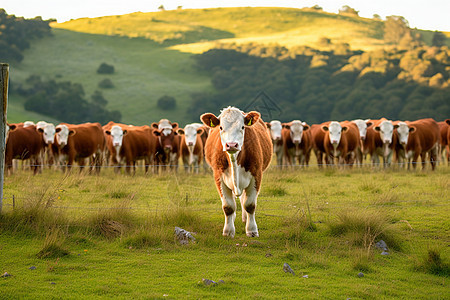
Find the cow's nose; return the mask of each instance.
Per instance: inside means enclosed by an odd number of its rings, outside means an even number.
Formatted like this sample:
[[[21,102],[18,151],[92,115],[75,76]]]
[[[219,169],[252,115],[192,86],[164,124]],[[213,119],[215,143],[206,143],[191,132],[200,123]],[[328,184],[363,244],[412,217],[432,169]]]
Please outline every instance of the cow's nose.
[[[334,144],[338,144],[338,141],[336,140],[332,140],[331,143]]]
[[[294,144],[300,144],[300,140],[294,140],[294,142],[293,140]]]
[[[193,146],[193,142],[189,142],[188,145],[189,146]]]
[[[281,139],[282,138],[278,136],[276,137],[275,138],[276,141],[280,141]]]
[[[117,142],[115,143],[114,144],[115,148],[116,147],[121,145]]]
[[[226,151],[237,151],[238,149],[238,143],[236,142],[228,142],[230,143],[226,143]]]

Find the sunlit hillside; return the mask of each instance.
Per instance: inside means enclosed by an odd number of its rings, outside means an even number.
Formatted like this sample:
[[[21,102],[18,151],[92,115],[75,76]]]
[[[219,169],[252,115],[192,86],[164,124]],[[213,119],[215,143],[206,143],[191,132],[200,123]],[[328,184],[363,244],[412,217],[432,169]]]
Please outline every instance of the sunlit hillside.
[[[184,51],[198,53],[213,47],[216,42],[232,42],[241,43],[254,42],[267,44],[276,43],[284,46],[307,45],[317,48],[321,48],[317,43],[320,37],[330,38],[333,43],[348,42],[352,49],[368,50],[383,44],[383,22],[377,20],[329,13],[304,9],[284,8],[266,8],[227,8],[187,10],[178,10],[144,13],[139,12],[120,16],[108,16],[94,19],[86,18],[74,20],[63,23],[54,23],[52,27],[87,33],[146,38],[163,44],[172,45],[177,49]]]

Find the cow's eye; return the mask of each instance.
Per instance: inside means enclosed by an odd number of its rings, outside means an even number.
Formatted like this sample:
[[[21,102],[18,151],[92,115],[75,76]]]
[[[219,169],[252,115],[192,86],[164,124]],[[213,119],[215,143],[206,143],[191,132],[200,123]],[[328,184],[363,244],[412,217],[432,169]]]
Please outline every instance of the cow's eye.
[[[223,130],[222,126],[218,127],[221,129],[219,130]]]
[[[243,125],[241,129],[244,130],[245,127]]]

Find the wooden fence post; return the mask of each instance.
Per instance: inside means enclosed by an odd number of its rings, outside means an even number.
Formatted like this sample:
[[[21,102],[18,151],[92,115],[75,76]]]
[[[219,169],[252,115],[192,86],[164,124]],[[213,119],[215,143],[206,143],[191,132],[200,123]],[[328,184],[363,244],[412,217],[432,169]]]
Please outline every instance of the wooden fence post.
[[[4,175],[5,151],[6,145],[5,141],[6,127],[7,101],[8,97],[8,88],[9,68],[9,64],[5,63],[0,63],[0,119],[1,117],[0,124],[0,214],[2,213],[3,199],[3,189]]]

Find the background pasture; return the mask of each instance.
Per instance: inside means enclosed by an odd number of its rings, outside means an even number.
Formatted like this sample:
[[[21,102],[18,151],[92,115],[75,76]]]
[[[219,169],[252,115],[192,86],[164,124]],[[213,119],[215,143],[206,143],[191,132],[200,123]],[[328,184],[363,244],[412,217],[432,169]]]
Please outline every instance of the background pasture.
[[[436,172],[427,171],[381,170],[368,167],[343,170],[330,168],[320,171],[315,167],[281,171],[273,167],[266,172],[256,212],[260,238],[246,238],[238,207],[235,239],[222,238],[223,214],[211,174],[187,175],[180,170],[179,174],[144,175],[140,168],[135,176],[116,175],[111,168],[105,168],[99,177],[76,172],[67,176],[53,170],[44,170],[43,174],[33,176],[25,169],[5,179],[4,213],[0,218],[0,273],[7,272],[13,276],[0,279],[2,298],[23,297],[41,298],[49,295],[66,298],[262,298],[447,298],[449,269],[449,212],[450,168],[440,165]],[[175,225],[195,233],[196,242],[185,246],[177,244],[173,232]],[[384,257],[374,245],[380,238],[387,242],[390,255]],[[225,282],[214,286],[207,286],[202,283],[203,278]],[[283,272],[283,263],[289,263],[296,275]],[[365,277],[357,276],[361,271]]]

